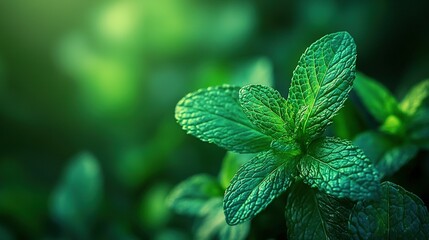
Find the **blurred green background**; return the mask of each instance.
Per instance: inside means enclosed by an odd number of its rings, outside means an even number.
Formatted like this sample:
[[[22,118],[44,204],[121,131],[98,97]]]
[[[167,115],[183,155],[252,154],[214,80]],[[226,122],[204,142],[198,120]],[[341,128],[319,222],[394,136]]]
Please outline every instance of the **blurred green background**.
[[[199,88],[226,83],[243,84],[261,64],[274,76],[276,88],[285,96],[297,61],[307,46],[325,34],[345,30],[353,36],[358,47],[358,70],[380,81],[400,97],[413,85],[429,76],[429,26],[427,22],[428,1],[319,1],[313,0],[291,1],[262,1],[128,0],[120,1],[46,0],[32,1],[0,1],[0,239],[187,239],[191,237],[192,219],[172,214],[164,204],[165,197],[173,186],[190,176],[199,173],[217,174],[226,151],[213,145],[201,142],[182,131],[174,118],[175,103],[186,94]],[[353,94],[341,116],[334,124],[331,133],[351,139],[359,132],[378,127]],[[428,153],[423,151],[395,180],[421,197],[428,206],[429,198],[427,178],[429,172]]]

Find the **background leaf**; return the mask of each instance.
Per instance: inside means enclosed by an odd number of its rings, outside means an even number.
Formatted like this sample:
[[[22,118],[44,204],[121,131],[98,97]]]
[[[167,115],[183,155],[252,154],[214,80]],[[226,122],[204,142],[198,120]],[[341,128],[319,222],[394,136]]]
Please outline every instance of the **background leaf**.
[[[176,213],[189,215],[200,216],[205,214],[203,210],[202,210],[205,205],[207,201],[214,197],[222,196],[223,191],[216,178],[206,174],[200,174],[189,178],[178,185],[173,189],[168,197],[167,203]]]
[[[429,148],[429,108],[422,108],[413,116],[408,124],[408,130],[409,136],[412,142],[420,147],[421,147],[428,150]]]
[[[270,151],[260,153],[254,158],[243,165],[239,170],[232,180],[230,185],[225,192],[224,203],[224,209],[227,223],[231,225],[235,225],[249,220],[266,208],[271,201],[285,191],[290,185],[295,172],[295,159],[284,159]]]
[[[361,134],[357,136],[354,140],[354,144],[358,147],[362,149],[367,157],[372,161],[382,177],[386,176],[390,176],[396,172],[417,154],[418,148],[410,143],[405,143],[401,142],[401,139],[396,139],[395,137],[379,132],[372,131],[368,131]]]
[[[274,85],[274,79],[273,74],[272,63],[266,58],[262,57],[251,61],[244,66],[240,68],[231,81],[232,85],[242,86],[251,84],[256,85],[261,85],[273,87]]]
[[[175,115],[178,122],[188,133],[193,135],[206,142],[214,143],[231,151],[235,151],[241,153],[253,153],[268,149],[271,138],[258,131],[252,123],[248,120],[239,104],[239,87],[225,86],[212,87],[194,92],[189,94],[179,101],[176,107]]]
[[[196,226],[195,239],[212,239],[218,237],[215,239],[225,240],[234,239],[241,240],[245,239],[249,232],[250,228],[250,222],[243,223],[233,226],[228,225],[225,220],[222,202],[224,200],[220,197],[214,198],[208,201],[204,207],[206,211],[205,216],[198,220],[198,224]]]
[[[314,138],[324,132],[326,128],[331,122],[332,118],[342,106],[347,97],[352,85],[355,75],[356,47],[352,37],[345,31],[326,35],[311,45],[304,53],[301,57],[295,70],[294,69],[288,100],[294,106],[295,110],[291,110],[296,114],[299,110],[303,111],[297,122],[297,127],[301,132],[306,140],[309,138]]]
[[[98,210],[100,201],[102,200],[102,176],[100,168],[97,161],[94,156],[89,153],[84,152],[73,158],[65,171],[62,179],[53,194],[52,198],[51,213],[53,218],[63,229],[74,237],[81,239],[86,239],[90,237],[91,226]]]
[[[356,78],[354,84],[354,88],[357,94],[362,102],[375,119],[382,123],[390,115],[394,115],[398,113],[398,103],[396,99],[390,91],[380,83],[373,79],[360,73],[356,73]]]
[[[357,203],[354,207],[350,216],[350,221],[349,226],[353,239],[429,239],[429,213],[422,200],[412,193],[393,183],[389,182],[383,182],[381,198],[377,201],[362,201]]]
[[[304,184],[300,183],[293,186],[287,200],[287,204],[285,209],[285,213],[288,229],[288,239],[347,239],[349,238],[348,225],[348,220],[352,206],[352,202],[345,200],[341,200],[322,193],[316,189],[312,189]]]
[[[225,189],[229,186],[230,182],[241,166],[255,156],[255,154],[239,154],[231,152],[227,152],[226,156],[224,157],[219,175],[219,180],[221,185],[223,189]]]
[[[364,154],[361,150],[351,144],[351,142],[334,138],[324,138],[314,142],[310,145],[308,150],[299,163],[300,176],[302,177],[303,181],[313,187],[317,187],[321,191],[336,197],[342,198],[346,197],[353,200],[377,197],[379,189],[379,178],[378,173],[370,160]]]
[[[401,102],[399,106],[402,111],[409,115],[414,115],[421,106],[427,99],[429,96],[429,79],[428,79],[419,83],[411,89]]]

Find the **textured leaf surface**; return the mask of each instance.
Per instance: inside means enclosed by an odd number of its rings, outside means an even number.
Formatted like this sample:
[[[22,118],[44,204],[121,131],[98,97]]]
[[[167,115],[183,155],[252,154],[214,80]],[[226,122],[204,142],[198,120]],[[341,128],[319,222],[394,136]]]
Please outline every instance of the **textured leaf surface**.
[[[354,84],[354,88],[357,94],[366,108],[372,115],[376,119],[380,122],[384,122],[386,118],[390,115],[395,115],[398,111],[398,103],[396,99],[390,91],[382,85],[376,81],[358,72]]]
[[[417,154],[418,148],[412,144],[406,143],[398,142],[399,140],[394,138],[391,136],[378,132],[372,131],[368,131],[357,136],[354,141],[355,145],[363,150],[366,156],[372,161],[382,177],[385,176],[389,176],[393,174],[397,171]]]
[[[348,220],[352,206],[352,202],[338,199],[322,193],[303,184],[296,184],[292,189],[288,197],[285,213],[288,229],[288,239],[300,239],[304,240],[309,239],[349,239],[348,224]]]
[[[301,176],[304,182],[328,194],[341,198],[346,197],[354,200],[370,198],[376,196],[379,191],[379,178],[378,173],[370,160],[364,155],[362,151],[351,144],[351,142],[334,138],[325,138],[316,141],[309,146],[307,153],[301,160],[299,166]]]
[[[186,180],[175,187],[171,192],[167,200],[168,205],[176,212],[180,214],[195,215],[204,215],[203,207],[210,198],[222,196],[223,191],[220,186],[216,178],[205,174],[199,174],[201,175],[196,175]]]
[[[199,219],[196,228],[195,235],[195,239],[213,239],[228,240],[232,239],[237,240],[241,240],[246,238],[249,232],[250,228],[250,222],[243,223],[233,226],[228,225],[225,220],[225,216],[223,210],[222,201],[222,197],[210,199],[203,208],[203,210],[205,213],[203,217]]]
[[[429,239],[429,214],[427,209],[423,202],[417,196],[397,185],[389,182],[382,182],[382,193],[381,198],[377,201],[362,201],[357,203],[353,209],[350,217],[349,228],[352,234],[353,239]]]
[[[289,135],[284,124],[289,123],[285,126],[291,127],[293,123],[287,113],[287,101],[281,96],[279,92],[269,87],[260,85],[249,85],[240,89],[239,96],[240,103],[246,115],[254,125],[258,127],[262,132],[275,138],[279,138],[285,135]]]
[[[352,85],[355,75],[356,47],[352,37],[346,32],[339,32],[324,36],[309,47],[300,58],[297,68],[294,70],[288,100],[294,107],[294,116],[299,110],[300,112],[297,117],[297,125],[305,138],[313,138],[322,133],[331,122],[331,119],[342,106],[347,97]]]
[[[256,155],[254,154],[239,154],[231,152],[227,152],[227,153],[223,160],[221,170],[219,174],[219,180],[221,185],[223,189],[225,189],[229,186],[230,182],[235,174],[236,174],[238,170],[243,164],[251,159]]]
[[[271,141],[270,137],[263,134],[247,119],[239,103],[239,87],[225,86],[211,87],[206,89],[202,89],[189,94],[179,101],[176,107],[175,116],[178,122],[188,133],[193,135],[206,142],[214,143],[231,151],[235,151],[241,153],[253,153],[268,149]]]
[[[426,99],[428,99],[429,95],[429,79],[424,81],[423,81],[412,88],[410,91],[404,98],[400,104],[400,107],[402,111],[409,115],[414,115],[421,106]]]
[[[230,185],[225,192],[224,203],[224,210],[226,218],[228,224],[233,225],[249,220],[261,211],[266,208],[269,203],[283,192],[290,186],[292,177],[295,173],[295,159],[282,159],[277,155],[270,151],[260,153],[254,158],[242,166],[232,180]]]

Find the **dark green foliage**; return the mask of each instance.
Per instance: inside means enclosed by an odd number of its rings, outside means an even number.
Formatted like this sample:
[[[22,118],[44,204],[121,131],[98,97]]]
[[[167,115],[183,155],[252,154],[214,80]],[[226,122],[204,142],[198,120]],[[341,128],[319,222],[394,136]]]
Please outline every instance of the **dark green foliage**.
[[[168,206],[177,213],[197,217],[197,222],[194,233],[196,239],[211,239],[216,237],[221,240],[236,239],[240,240],[245,239],[250,229],[250,223],[248,222],[233,226],[228,225],[226,221],[223,209],[222,198],[224,189],[221,184],[224,178],[228,177],[231,170],[235,172],[242,163],[248,160],[237,154],[229,153],[224,159],[224,166],[220,174],[220,180],[206,174],[195,175],[181,183],[173,189],[168,197],[167,202]],[[230,182],[230,178],[226,181]]]
[[[429,138],[429,108],[428,104],[429,90],[429,80],[423,81],[412,88],[400,103],[390,92],[389,90],[376,81],[368,77],[361,74],[357,74],[355,90],[365,106],[372,115],[381,125],[377,131],[371,131],[359,134],[354,141],[355,144],[364,150],[368,157],[372,160],[382,176],[389,176],[393,174],[414,157],[420,148],[428,148]]]
[[[367,200],[359,201],[354,207],[350,216],[350,221],[349,226],[353,239],[428,239],[429,235],[429,214],[426,207],[420,198],[397,185],[390,182],[382,182],[382,191],[381,197],[377,200]]]
[[[103,185],[101,172],[97,160],[90,153],[81,153],[72,160],[64,173],[62,180],[54,192],[52,198],[51,213],[53,218],[62,228],[67,234],[71,234],[73,238],[85,239],[89,239],[90,233],[94,218],[99,208],[99,204],[102,199]]]
[[[349,239],[348,224],[348,220],[351,209],[353,206],[353,202],[343,199],[338,199],[311,188],[303,184],[297,184],[294,185],[288,197],[285,215],[288,227],[288,235],[293,239]]]

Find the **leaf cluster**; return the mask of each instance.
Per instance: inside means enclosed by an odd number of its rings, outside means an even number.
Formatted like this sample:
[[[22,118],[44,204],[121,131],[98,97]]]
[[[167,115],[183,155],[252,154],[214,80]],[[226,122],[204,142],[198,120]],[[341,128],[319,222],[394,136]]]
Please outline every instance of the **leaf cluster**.
[[[237,153],[253,153],[257,155],[242,165],[232,179],[225,192],[223,206],[226,222],[231,226],[246,223],[267,207],[277,197],[288,190],[288,198],[285,212],[288,228],[288,236],[293,239],[324,239],[347,238],[350,226],[349,218],[354,201],[376,203],[384,199],[378,171],[360,149],[356,147],[349,141],[323,135],[333,118],[343,106],[352,87],[355,76],[356,46],[351,36],[346,32],[339,32],[324,36],[309,47],[301,57],[294,72],[287,99],[283,98],[279,92],[270,87],[261,85],[249,85],[242,87],[226,85],[201,89],[185,96],[176,106],[175,117],[184,130],[200,139]]]
[[[366,155],[372,160],[382,176],[388,176],[393,174],[414,157],[420,148],[429,149],[429,108],[428,104],[429,90],[429,79],[422,82],[412,87],[401,101],[397,100],[391,92],[385,87],[375,80],[358,72],[355,82],[355,89],[357,94],[366,108],[371,114],[380,124],[379,129],[365,132],[357,136],[354,143],[365,151]]]

